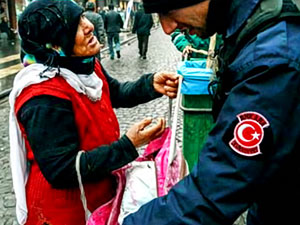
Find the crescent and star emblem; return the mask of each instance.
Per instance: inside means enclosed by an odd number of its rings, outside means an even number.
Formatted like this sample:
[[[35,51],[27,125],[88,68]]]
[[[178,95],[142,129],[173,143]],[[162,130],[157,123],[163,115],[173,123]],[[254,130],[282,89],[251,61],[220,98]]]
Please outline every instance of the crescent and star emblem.
[[[230,147],[236,152],[242,155],[247,156],[252,156],[256,155],[261,154],[260,147],[259,146],[263,139],[264,135],[264,128],[268,127],[269,123],[264,116],[258,113],[254,112],[245,112],[238,115],[239,122],[236,126],[234,130],[234,137],[229,143]]]

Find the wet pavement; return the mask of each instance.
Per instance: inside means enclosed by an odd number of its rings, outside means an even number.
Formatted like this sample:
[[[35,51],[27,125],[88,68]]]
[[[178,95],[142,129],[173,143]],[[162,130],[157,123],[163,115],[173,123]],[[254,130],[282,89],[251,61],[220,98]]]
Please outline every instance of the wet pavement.
[[[176,65],[181,59],[181,55],[175,48],[171,42],[170,37],[164,34],[160,28],[152,32],[149,41],[149,49],[146,61],[139,58],[137,43],[136,39],[134,39],[121,46],[121,59],[110,60],[109,57],[105,57],[101,62],[110,75],[120,81],[137,80],[142,74],[152,72],[163,70],[168,70],[175,71]],[[12,182],[9,164],[9,150],[8,127],[8,116],[9,112],[8,97],[0,99],[0,162],[1,166],[0,177],[0,225],[16,225],[15,216],[15,201],[12,186]],[[133,108],[119,109],[115,109],[116,114],[120,123],[121,135],[126,132],[130,125],[147,117],[167,117],[168,111],[168,105],[169,101],[167,97],[163,97],[150,102]],[[182,129],[182,115],[180,112],[177,128],[177,140],[181,147]],[[242,220],[236,224],[243,225]],[[107,51],[104,56],[108,54]]]

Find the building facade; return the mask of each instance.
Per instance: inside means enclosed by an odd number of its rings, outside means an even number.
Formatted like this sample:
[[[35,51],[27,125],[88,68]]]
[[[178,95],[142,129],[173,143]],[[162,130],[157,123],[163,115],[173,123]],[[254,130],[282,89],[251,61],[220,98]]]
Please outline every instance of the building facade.
[[[24,9],[32,0],[0,0],[0,2],[4,2],[6,6],[5,11],[9,20],[10,26],[12,28],[16,30],[17,28],[17,19]],[[96,6],[101,8],[102,9],[110,4],[113,4],[117,9],[122,10],[126,10],[128,3],[131,0],[75,0],[76,2],[82,6],[86,6],[85,5],[87,1],[91,1],[95,2]],[[135,11],[137,10],[138,6],[141,2],[141,0],[134,0],[134,4],[133,5],[132,10]]]

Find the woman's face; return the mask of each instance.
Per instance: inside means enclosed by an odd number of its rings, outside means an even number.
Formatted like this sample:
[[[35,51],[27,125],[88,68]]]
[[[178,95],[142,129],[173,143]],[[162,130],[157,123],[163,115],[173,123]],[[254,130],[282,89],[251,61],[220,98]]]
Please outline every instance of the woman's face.
[[[73,50],[74,57],[75,56],[82,56],[84,57],[89,56],[93,56],[99,52],[100,50],[100,44],[97,39],[93,34],[94,28],[93,24],[84,16],[81,16],[76,35],[75,40],[75,44]]]

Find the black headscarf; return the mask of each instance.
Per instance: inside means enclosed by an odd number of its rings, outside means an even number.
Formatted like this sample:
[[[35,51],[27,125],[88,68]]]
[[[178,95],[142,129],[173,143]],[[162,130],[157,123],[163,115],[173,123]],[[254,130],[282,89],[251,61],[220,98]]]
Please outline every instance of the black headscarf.
[[[81,15],[84,10],[72,0],[36,0],[29,4],[28,6],[21,15],[18,22],[18,29],[21,40],[21,46],[23,54],[29,54],[34,56],[37,62],[42,63],[51,67],[66,67],[76,73],[91,73],[94,68],[86,65],[90,63],[81,63],[85,61],[93,62],[93,60],[87,60],[83,57],[72,57],[74,44],[77,31]],[[65,56],[61,56],[57,51],[53,50],[49,44],[53,46],[60,46]]]

